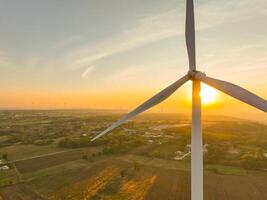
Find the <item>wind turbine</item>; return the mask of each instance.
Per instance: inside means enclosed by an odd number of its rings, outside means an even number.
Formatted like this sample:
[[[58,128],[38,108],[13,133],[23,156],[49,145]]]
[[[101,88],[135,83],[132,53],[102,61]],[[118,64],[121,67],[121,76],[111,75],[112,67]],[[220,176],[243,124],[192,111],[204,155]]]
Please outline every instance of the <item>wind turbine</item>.
[[[193,0],[187,0],[186,5],[186,29],[185,33],[189,62],[189,69],[188,73],[178,80],[154,96],[120,119],[98,135],[91,140],[93,141],[111,131],[122,124],[126,121],[158,104],[166,99],[185,83],[191,79],[193,88],[192,93],[192,115],[191,156],[191,200],[203,200],[203,147],[202,140],[201,109],[201,99],[200,95],[201,83],[202,82],[215,88],[239,100],[267,113],[267,101],[264,99],[238,86],[228,82],[212,78],[201,72],[196,70],[195,41],[195,32],[194,9],[194,5]]]

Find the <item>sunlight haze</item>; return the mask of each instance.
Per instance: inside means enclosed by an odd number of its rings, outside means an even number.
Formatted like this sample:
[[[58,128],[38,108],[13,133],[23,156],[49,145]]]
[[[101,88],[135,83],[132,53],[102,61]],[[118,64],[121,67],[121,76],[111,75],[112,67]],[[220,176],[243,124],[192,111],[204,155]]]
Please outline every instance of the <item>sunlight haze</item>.
[[[147,0],[143,1],[95,0],[60,1],[48,0],[44,1],[36,0],[18,1],[0,0],[0,96],[0,109],[77,109],[81,108],[90,109],[115,109],[128,110],[138,105],[151,96],[176,80],[188,71],[188,61],[184,36],[185,6],[185,1],[179,0]],[[267,95],[267,0],[241,0],[222,1],[200,0],[195,2],[196,16],[197,68],[213,77],[226,80],[239,85],[266,99]],[[228,115],[267,122],[266,114],[204,85],[202,93],[204,114]],[[189,82],[165,102],[150,111],[159,112],[173,112],[190,113],[190,95],[191,82]]]

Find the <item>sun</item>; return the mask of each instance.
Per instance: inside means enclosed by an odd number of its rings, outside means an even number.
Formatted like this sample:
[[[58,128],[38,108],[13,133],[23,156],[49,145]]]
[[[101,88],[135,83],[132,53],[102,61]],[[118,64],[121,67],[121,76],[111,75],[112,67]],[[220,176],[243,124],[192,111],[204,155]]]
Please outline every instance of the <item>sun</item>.
[[[216,101],[217,97],[217,93],[218,94],[216,90],[209,86],[204,84],[201,84],[201,90],[200,94],[201,98],[203,104],[210,104]]]

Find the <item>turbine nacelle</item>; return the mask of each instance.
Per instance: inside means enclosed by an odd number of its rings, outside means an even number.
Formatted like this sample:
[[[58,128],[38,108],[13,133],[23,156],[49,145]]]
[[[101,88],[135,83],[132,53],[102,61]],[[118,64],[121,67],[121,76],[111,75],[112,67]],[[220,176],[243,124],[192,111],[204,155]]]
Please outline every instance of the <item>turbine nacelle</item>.
[[[240,87],[231,83],[209,77],[204,73],[196,70],[195,41],[195,31],[194,8],[193,0],[187,0],[186,13],[186,42],[189,60],[189,70],[187,74],[155,95],[123,117],[92,139],[93,141],[107,134],[125,122],[153,107],[166,99],[170,96],[184,84],[189,80],[192,80],[193,84],[192,119],[192,136],[191,167],[192,171],[191,182],[191,188],[192,200],[203,200],[203,166],[202,141],[201,118],[201,98],[198,94],[200,89],[200,81],[223,92],[239,100],[267,113],[267,101],[264,99]]]
[[[191,80],[203,80],[206,76],[206,74],[200,71],[194,70],[189,70],[187,74],[188,74],[188,78]]]

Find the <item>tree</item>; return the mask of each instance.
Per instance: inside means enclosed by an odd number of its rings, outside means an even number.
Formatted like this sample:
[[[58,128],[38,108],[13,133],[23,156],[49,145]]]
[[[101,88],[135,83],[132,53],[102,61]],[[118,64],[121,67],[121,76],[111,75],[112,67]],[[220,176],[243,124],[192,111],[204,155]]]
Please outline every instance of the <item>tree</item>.
[[[7,162],[8,160],[8,154],[7,153],[3,153],[2,156],[2,158],[6,160]]]
[[[141,165],[138,161],[134,161],[133,164],[133,166],[135,171],[139,171],[141,167]]]
[[[86,154],[82,155],[82,159],[84,160],[88,160],[88,155],[84,155]]]
[[[122,178],[125,177],[126,171],[127,170],[122,170],[120,173],[120,174]]]

